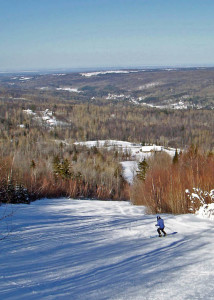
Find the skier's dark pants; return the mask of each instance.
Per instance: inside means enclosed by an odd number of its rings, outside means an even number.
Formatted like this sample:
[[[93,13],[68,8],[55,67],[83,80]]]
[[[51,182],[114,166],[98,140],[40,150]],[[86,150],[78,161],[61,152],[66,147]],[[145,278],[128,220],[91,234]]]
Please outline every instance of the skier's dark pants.
[[[164,235],[166,235],[166,231],[165,233],[164,228],[162,229],[163,228],[158,228],[157,230],[159,235],[161,235],[161,231]]]

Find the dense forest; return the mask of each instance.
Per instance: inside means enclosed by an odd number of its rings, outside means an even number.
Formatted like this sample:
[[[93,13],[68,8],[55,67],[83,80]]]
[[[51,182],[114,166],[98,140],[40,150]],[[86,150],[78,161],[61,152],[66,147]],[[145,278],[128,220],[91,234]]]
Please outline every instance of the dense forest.
[[[213,110],[160,110],[149,108],[118,104],[84,104],[64,103],[54,102],[54,98],[53,101],[42,103],[22,101],[7,100],[0,100],[0,110],[1,134],[0,138],[4,140],[19,137],[19,141],[22,136],[28,137],[37,132],[37,135],[64,140],[77,141],[104,139],[111,139],[124,140],[132,142],[140,142],[161,144],[165,146],[178,147],[183,148],[192,144],[200,145],[203,149],[212,150],[214,146],[214,134],[213,130],[214,126],[213,114]],[[45,121],[39,118],[47,109],[52,113],[54,117],[58,122],[57,126],[50,127]],[[31,109],[37,115],[25,113],[26,109]],[[24,128],[19,127],[24,124]]]
[[[214,173],[213,175],[214,126],[213,109],[204,108],[196,109],[190,108],[182,109],[155,108],[142,105],[135,105],[128,101],[118,101],[101,97],[91,99],[94,89],[86,88],[87,96],[83,99],[68,92],[62,93],[45,90],[38,90],[24,85],[11,87],[1,78],[0,93],[0,202],[24,202],[28,203],[32,200],[44,197],[58,197],[62,196],[79,197],[88,197],[100,199],[129,200],[136,204],[145,204],[151,207],[151,211],[185,212],[190,211],[190,201],[185,193],[186,189],[196,188],[206,191],[213,189]],[[171,157],[154,155],[147,163],[148,167],[142,181],[137,177],[132,187],[124,180],[120,161],[133,159],[130,154],[115,148],[110,151],[96,147],[88,148],[75,144],[76,141],[102,140],[113,139],[145,144],[153,144],[182,149],[182,154],[175,165]],[[113,86],[108,86],[111,91]]]

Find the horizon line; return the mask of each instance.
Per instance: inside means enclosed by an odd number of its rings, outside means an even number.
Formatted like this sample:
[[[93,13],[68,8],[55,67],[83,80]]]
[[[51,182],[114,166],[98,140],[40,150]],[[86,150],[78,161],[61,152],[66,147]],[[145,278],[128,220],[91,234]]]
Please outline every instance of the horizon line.
[[[17,68],[13,69],[10,68],[1,70],[0,74],[21,73],[30,73],[51,72],[57,72],[61,71],[77,73],[87,71],[99,71],[120,70],[141,70],[146,69],[150,70],[171,68],[177,69],[181,69],[202,68],[213,68],[214,64],[185,64],[181,65],[154,65],[132,66],[100,66],[94,67],[96,66],[86,67],[66,67],[44,68],[31,68],[27,69],[25,68],[21,69]]]

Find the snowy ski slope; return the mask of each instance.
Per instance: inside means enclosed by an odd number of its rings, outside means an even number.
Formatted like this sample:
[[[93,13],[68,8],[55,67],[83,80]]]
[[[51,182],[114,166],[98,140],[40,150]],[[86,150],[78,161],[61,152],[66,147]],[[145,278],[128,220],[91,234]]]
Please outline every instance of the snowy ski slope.
[[[74,200],[62,198],[37,201],[29,205],[8,206],[6,213],[14,210],[14,215],[0,222],[1,238],[12,227],[12,231],[6,239],[0,241],[0,299],[32,299],[54,299],[97,300],[112,299],[116,300],[147,299],[181,299],[214,299],[214,225],[213,221],[194,215],[163,215],[168,233],[175,231],[179,233],[163,238],[156,238],[156,215],[146,215],[144,207],[135,207],[126,202],[115,202],[84,200]],[[0,206],[1,217],[5,212],[5,206]]]

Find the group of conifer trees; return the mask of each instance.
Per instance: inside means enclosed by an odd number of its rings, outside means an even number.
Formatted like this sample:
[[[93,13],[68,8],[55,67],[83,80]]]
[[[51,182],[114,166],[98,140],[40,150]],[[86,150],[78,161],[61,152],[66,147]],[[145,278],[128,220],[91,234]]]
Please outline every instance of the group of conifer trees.
[[[116,150],[109,151],[95,147],[90,149],[85,147],[72,145],[56,145],[52,147],[43,145],[42,154],[39,152],[38,145],[34,145],[34,153],[29,149],[22,152],[17,150],[15,154],[5,156],[0,158],[0,202],[23,203],[28,203],[33,200],[45,197],[60,197],[65,196],[77,198],[81,197],[101,199],[122,200],[129,200],[129,184],[123,179],[121,160],[127,159],[127,153],[126,155]]]

